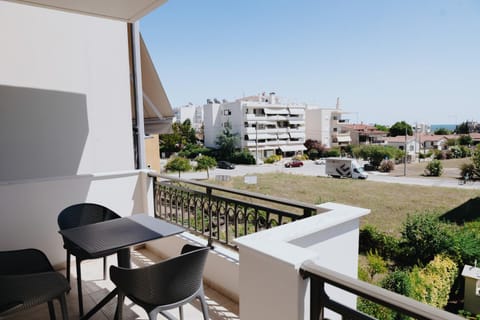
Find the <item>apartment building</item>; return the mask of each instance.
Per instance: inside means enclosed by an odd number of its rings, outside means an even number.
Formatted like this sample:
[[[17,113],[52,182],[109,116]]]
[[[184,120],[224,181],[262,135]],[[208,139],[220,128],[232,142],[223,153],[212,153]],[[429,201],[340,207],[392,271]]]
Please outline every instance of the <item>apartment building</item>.
[[[203,106],[191,104],[190,102],[189,104],[174,109],[174,114],[175,118],[174,121],[182,123],[189,119],[193,128],[198,131],[202,127],[203,123]]]
[[[328,147],[336,147],[350,144],[351,142],[350,132],[343,127],[347,120],[342,119],[342,114],[347,113],[340,109],[339,100],[338,98],[336,108],[322,108],[313,106],[309,106],[306,110],[306,134],[307,139],[315,140]]]
[[[204,107],[204,142],[207,147],[215,148],[218,135],[222,133],[228,122],[231,126],[233,134],[237,134],[239,143],[238,147],[248,151],[258,159],[263,159],[275,154],[281,154],[285,156],[292,156],[305,150],[305,105],[281,103],[275,93],[245,97],[231,102],[215,100],[208,100]]]

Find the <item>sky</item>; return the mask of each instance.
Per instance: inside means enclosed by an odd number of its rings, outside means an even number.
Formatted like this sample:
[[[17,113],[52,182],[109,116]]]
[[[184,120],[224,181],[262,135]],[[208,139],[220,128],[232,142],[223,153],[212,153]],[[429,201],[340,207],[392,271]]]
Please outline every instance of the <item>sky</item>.
[[[326,108],[335,106],[337,96],[349,122],[391,125],[398,121],[433,124],[457,124],[467,120],[480,121],[480,0],[235,0],[170,0],[140,21],[140,29],[171,104],[174,108],[188,104],[203,105],[208,98],[226,99],[230,101],[246,96],[275,92],[284,103],[302,103]]]

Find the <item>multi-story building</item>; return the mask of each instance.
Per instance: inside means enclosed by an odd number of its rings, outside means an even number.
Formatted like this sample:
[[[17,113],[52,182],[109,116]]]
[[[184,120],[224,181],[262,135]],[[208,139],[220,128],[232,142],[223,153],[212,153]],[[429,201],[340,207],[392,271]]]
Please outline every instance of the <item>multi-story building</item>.
[[[328,147],[347,145],[351,143],[350,131],[344,129],[342,125],[346,123],[346,120],[342,119],[342,116],[345,112],[340,109],[339,100],[337,97],[337,104],[335,108],[324,108],[309,106],[306,110],[306,134],[307,139],[315,140]]]
[[[185,122],[185,120],[189,119],[193,128],[198,131],[202,127],[203,123],[203,107],[189,103],[189,104],[174,109],[175,121],[181,123]]]
[[[229,122],[233,133],[239,136],[239,147],[247,150],[258,159],[262,159],[274,154],[281,154],[285,156],[291,156],[302,152],[306,149],[304,145],[305,139],[305,106],[298,104],[281,104],[274,92],[267,95],[263,94],[256,96],[245,97],[232,102],[213,100],[208,100],[204,108],[204,123],[205,147],[217,147],[216,142],[217,137]]]

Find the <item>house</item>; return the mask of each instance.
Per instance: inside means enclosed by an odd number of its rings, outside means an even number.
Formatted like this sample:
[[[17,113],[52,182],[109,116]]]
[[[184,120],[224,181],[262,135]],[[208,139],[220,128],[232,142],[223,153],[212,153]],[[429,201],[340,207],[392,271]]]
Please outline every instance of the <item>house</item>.
[[[416,154],[419,150],[419,142],[415,136],[410,136],[405,136],[386,137],[384,144],[386,145],[395,147],[407,153],[408,161],[415,161],[417,156]]]
[[[350,133],[351,141],[351,145],[370,144],[380,144],[384,143],[386,136],[387,138],[388,132],[383,131],[379,130],[374,126],[365,124],[342,124],[342,130]]]
[[[307,139],[315,140],[329,148],[332,147],[338,147],[350,144],[352,140],[349,132],[345,130],[343,126],[348,122],[341,117],[345,112],[340,108],[339,99],[337,99],[337,104],[335,108],[323,108],[311,106],[308,106],[306,110],[306,135]]]
[[[232,133],[239,135],[239,148],[249,151],[255,158],[260,160],[276,154],[282,154],[286,156],[291,156],[304,151],[305,133],[305,106],[303,105],[281,103],[273,92],[268,95],[264,94],[242,98],[229,102],[209,99],[204,106],[204,143],[206,147],[217,148],[216,139],[223,131],[227,123],[232,127]]]
[[[447,143],[448,141],[448,137],[444,135],[439,135],[427,134],[425,135],[420,135],[419,138],[420,147],[419,152],[426,153],[430,151],[439,150],[444,150],[448,148]]]

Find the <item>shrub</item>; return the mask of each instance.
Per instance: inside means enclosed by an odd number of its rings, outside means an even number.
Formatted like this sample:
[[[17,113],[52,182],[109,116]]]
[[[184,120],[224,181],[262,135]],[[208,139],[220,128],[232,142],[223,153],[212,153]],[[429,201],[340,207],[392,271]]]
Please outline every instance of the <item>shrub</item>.
[[[383,257],[387,259],[390,259],[397,255],[398,249],[398,240],[394,237],[382,232],[378,231],[374,226],[370,225],[366,225],[363,229],[360,230],[359,243],[359,248],[360,252],[365,253],[369,252],[370,250],[374,250]]]
[[[326,157],[339,157],[341,154],[339,149],[337,148],[331,148],[333,149],[326,150],[324,151],[323,156]]]
[[[250,152],[246,151],[235,151],[231,156],[229,160],[234,163],[241,164],[255,164],[256,162],[254,157]]]
[[[440,222],[434,214],[427,213],[425,214],[419,214],[412,216],[408,216],[401,232],[401,237],[399,245],[400,254],[396,258],[400,264],[411,266],[418,263],[425,265],[434,258],[437,254],[448,254],[452,252],[452,245],[454,242],[453,234],[447,224]]]
[[[454,228],[453,237],[455,241],[454,245],[455,251],[455,256],[452,255],[452,258],[456,258],[456,262],[460,265],[468,264],[473,265],[478,258],[480,258],[480,246],[478,245],[480,242],[480,221],[476,221],[465,223],[465,225]]]
[[[387,272],[387,264],[385,260],[380,256],[378,254],[376,251],[370,250],[367,254],[366,256],[368,264],[367,266],[367,270],[371,280],[373,280],[374,276],[377,274],[382,274],[386,272]]]
[[[475,171],[475,167],[473,163],[462,163],[459,168],[460,170],[461,177],[465,177],[467,173],[469,177],[473,177]]]
[[[443,167],[442,163],[438,160],[432,160],[432,161],[428,163],[425,169],[425,172],[427,176],[441,176],[441,175],[443,172]]]
[[[442,255],[436,255],[434,259],[425,266],[425,268],[415,267],[410,274],[410,281],[412,285],[411,297],[419,301],[441,309],[447,305],[451,289],[452,286],[457,276],[458,268],[455,262],[451,259]]]
[[[410,279],[408,271],[397,270],[388,274],[381,282],[381,287],[390,291],[409,297],[412,293],[412,288]],[[412,319],[408,317],[408,316],[392,311],[395,320],[403,320]]]
[[[268,157],[269,158],[264,159],[264,163],[271,163],[269,164],[274,163],[280,161],[282,158],[282,156],[280,155],[272,155]]]
[[[175,157],[167,162],[166,167],[165,165],[166,170],[171,171],[177,171],[180,178],[180,176],[181,172],[188,171],[190,171],[192,168],[189,160],[183,157]]]
[[[388,160],[384,159],[380,164],[379,169],[379,171],[384,172],[389,172],[395,169],[395,164],[393,160]]]

